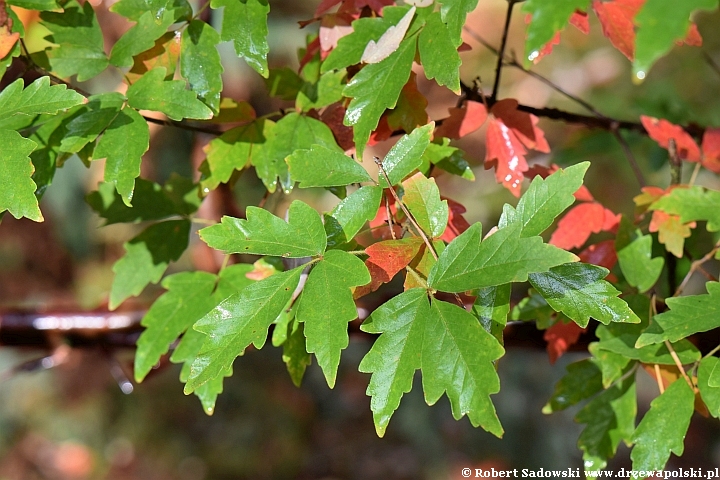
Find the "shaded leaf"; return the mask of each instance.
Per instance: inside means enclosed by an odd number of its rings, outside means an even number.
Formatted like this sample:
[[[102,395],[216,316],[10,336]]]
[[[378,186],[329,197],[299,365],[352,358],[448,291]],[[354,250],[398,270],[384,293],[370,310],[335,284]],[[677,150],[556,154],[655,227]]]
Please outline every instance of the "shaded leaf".
[[[308,111],[312,109],[320,109],[341,100],[343,91],[345,86],[344,81],[347,74],[345,69],[334,72],[328,72],[320,76],[319,80],[315,83],[307,82],[301,83],[301,88],[297,95],[296,106],[303,111]],[[294,95],[292,99],[296,99]]]
[[[573,322],[565,323],[562,321],[558,321],[547,329],[543,335],[543,338],[547,343],[546,349],[548,354],[550,363],[553,364],[567,351],[569,347],[577,343],[580,335],[586,330]]]
[[[65,134],[60,146],[60,152],[76,153],[83,149],[87,144],[94,141],[116,117],[120,111],[125,101],[124,95],[114,92],[110,92],[93,96],[88,98],[88,103],[80,108],[67,119],[69,120],[65,125]]]
[[[674,382],[658,397],[651,402],[650,409],[645,415],[639,424],[631,440],[635,445],[631,452],[632,466],[633,470],[663,470],[672,452],[679,456],[684,452],[684,440],[694,408],[695,395],[684,379]]]
[[[229,253],[241,253],[279,256],[293,258],[322,255],[326,247],[326,237],[323,225],[319,215],[313,208],[297,199],[290,204],[287,216],[288,223],[261,208],[251,206],[247,208],[247,220],[227,216],[223,217],[221,223],[201,229],[199,233],[201,239],[211,247]]]
[[[440,143],[433,142],[429,144],[422,157],[422,162],[427,164],[428,172],[430,169],[430,164],[434,165],[447,172],[461,177],[467,180],[474,181],[475,177],[473,172],[468,162],[463,156],[463,152],[459,149],[449,145],[450,141],[448,138],[442,138]],[[437,139],[437,130],[435,134]]]
[[[188,82],[190,89],[197,94],[198,98],[208,106],[214,113],[218,112],[220,105],[220,97],[223,86],[222,78],[223,68],[217,46],[220,41],[220,36],[214,28],[203,21],[193,20],[183,32],[180,59],[181,74]]]
[[[713,372],[719,368],[717,366],[719,362],[718,357],[710,356],[702,359],[699,365],[697,376],[697,385],[703,400],[712,416],[716,418],[720,417],[720,385],[714,385],[711,380]]]
[[[347,348],[349,341],[347,323],[357,318],[357,308],[353,299],[351,287],[360,286],[370,282],[370,276],[362,261],[353,255],[339,250],[332,250],[325,253],[320,261],[311,270],[300,297],[296,317],[298,321],[304,323],[304,333],[307,340],[307,353],[314,353],[330,388],[334,387],[342,349]]]
[[[130,297],[139,295],[149,283],[157,283],[160,279],[171,261],[176,261],[187,247],[189,238],[190,224],[189,220],[172,220],[151,225],[136,237],[124,244],[126,254],[112,266],[115,274],[110,293],[109,309],[113,310],[125,300]]]
[[[296,320],[287,325],[289,330],[287,339],[283,344],[283,351],[282,358],[286,365],[287,369],[294,384],[298,387],[300,387],[306,368],[312,364],[312,357],[307,351],[306,342],[306,338],[304,334],[304,325]]]
[[[473,304],[472,312],[478,319],[480,323],[486,331],[496,338],[501,345],[503,344],[503,331],[507,323],[507,317],[510,310],[511,283],[498,286],[481,288],[478,292],[477,296]]]
[[[177,37],[173,31],[166,33],[156,40],[153,47],[133,57],[133,66],[127,74],[128,78],[132,84],[139,79],[142,75],[156,67],[166,67],[166,75],[165,80],[172,80],[175,73],[182,46],[182,37]]]
[[[137,23],[120,37],[117,42],[113,45],[109,59],[110,63],[118,67],[129,67],[133,66],[133,57],[141,53],[154,47],[156,40],[163,36],[171,25],[175,23],[176,17],[175,10],[162,8],[156,15],[151,11],[147,11],[137,18]]]
[[[556,385],[552,396],[542,410],[544,414],[548,414],[563,410],[584,400],[594,395],[603,389],[601,372],[597,364],[590,359],[586,359],[569,364],[566,368],[567,372]]]
[[[381,119],[381,124],[386,123],[390,130],[394,131],[399,130],[410,132],[428,123],[428,115],[426,111],[428,104],[428,100],[418,89],[415,72],[411,72],[409,79],[402,89],[398,98],[395,108],[387,112]],[[386,132],[382,131],[383,127],[380,126],[371,136],[371,145],[374,140],[379,142]]]
[[[436,129],[435,136],[442,136],[454,139],[459,139],[477,130],[484,124],[487,119],[488,113],[484,104],[470,100],[467,100],[462,108],[454,107],[448,109],[450,116],[444,119],[442,124]]]

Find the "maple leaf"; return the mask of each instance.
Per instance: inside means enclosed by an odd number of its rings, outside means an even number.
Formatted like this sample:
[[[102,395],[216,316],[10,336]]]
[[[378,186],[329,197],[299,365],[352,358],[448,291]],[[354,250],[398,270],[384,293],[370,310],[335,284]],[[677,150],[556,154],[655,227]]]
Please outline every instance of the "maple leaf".
[[[609,39],[613,45],[631,61],[634,59],[635,29],[633,19],[646,0],[617,0],[604,2],[599,0],[594,0],[592,6],[601,24],[603,35]]]
[[[495,168],[496,179],[514,195],[519,198],[520,192],[520,185],[524,176],[524,172],[529,169],[525,157],[527,151],[525,147],[539,151],[549,153],[550,149],[542,131],[537,127],[538,119],[533,115],[517,110],[518,102],[513,99],[505,99],[496,103],[491,110],[493,117],[489,122],[486,137],[486,148],[485,169]]]
[[[302,71],[306,64],[308,64],[317,53],[321,51],[320,37],[316,37],[312,42],[310,42],[307,46],[305,53],[301,59],[300,59],[298,71]]]
[[[703,136],[702,145],[702,150],[703,156],[702,161],[702,165],[706,168],[716,173],[720,173],[720,128],[707,128]]]
[[[533,164],[524,174],[525,177],[531,180],[536,176],[539,176],[544,179],[555,172],[559,170],[559,166],[555,164],[551,164],[550,167],[539,164]],[[574,194],[575,199],[579,201],[589,202],[594,201],[594,198],[585,185],[582,185]]]
[[[390,195],[386,195],[388,206],[387,208],[383,201],[374,219],[369,222],[369,225],[375,238],[381,238],[385,240],[393,238],[390,231],[387,210],[390,209],[390,214],[393,218],[393,227],[396,236],[399,237],[402,235],[402,228],[394,222],[394,219],[397,213],[397,207],[395,203],[394,197]],[[379,228],[383,226],[387,226],[387,228]]]
[[[466,208],[461,204],[448,198],[441,197],[442,200],[446,200],[448,204],[449,210],[448,224],[440,239],[449,243],[455,238],[469,228],[471,224],[461,215],[466,212]]]
[[[411,72],[410,78],[402,89],[395,108],[389,111],[385,116],[387,125],[392,131],[401,129],[407,132],[411,132],[417,127],[423,126],[428,123],[428,116],[425,110],[428,104],[426,97],[418,90],[415,73]]]
[[[577,342],[580,336],[587,329],[579,327],[575,322],[564,323],[561,319],[545,331],[543,338],[547,343],[546,347],[550,363],[553,364],[568,350],[568,348]]]
[[[388,119],[389,112],[387,112],[382,115],[376,128],[370,135],[368,142],[367,141],[368,146],[372,146],[384,141],[390,138],[394,134],[393,129],[389,126]]]
[[[698,162],[701,158],[700,150],[697,144],[689,134],[681,127],[673,124],[663,119],[659,119],[643,115],[640,120],[651,138],[657,142],[662,148],[669,149],[669,139],[674,139],[676,146],[678,157],[682,160],[693,162]]]
[[[332,132],[335,139],[340,147],[346,152],[353,150],[355,146],[353,138],[353,132],[352,128],[344,125],[343,122],[345,116],[346,108],[339,102],[330,105],[326,107],[320,116],[320,120],[328,126]]]
[[[653,186],[646,187],[641,187],[641,194],[634,197],[633,200],[637,207],[643,211],[647,210],[650,205],[665,195],[670,189],[666,190],[659,187]]]
[[[568,23],[569,23],[583,33],[587,35],[590,30],[589,21],[587,12],[576,10],[569,18]],[[532,61],[536,64],[544,57],[550,54],[555,46],[560,44],[561,37],[560,36],[560,31],[557,31],[554,35],[552,39],[548,42],[532,56]],[[525,19],[525,23],[530,23],[532,19],[532,14],[528,14]]]
[[[560,221],[557,228],[551,237],[549,243],[563,249],[570,249],[582,246],[587,240],[592,233],[598,233],[602,231],[612,231],[617,227],[620,217],[596,202],[589,202],[580,204],[572,208]]]
[[[609,270],[611,270],[616,264],[618,260],[614,242],[616,241],[612,240],[607,240],[591,245],[578,254],[581,262],[601,266]],[[610,280],[612,273],[606,278]]]
[[[659,232],[658,240],[666,246],[667,250],[680,259],[683,255],[684,239],[690,237],[692,229],[696,227],[696,222],[692,221],[684,224],[680,221],[680,216],[668,214],[660,210],[654,210],[649,227],[649,232]]]
[[[485,122],[488,116],[487,109],[482,103],[468,100],[462,108],[449,108],[449,117],[445,118],[442,123],[436,130],[435,137],[446,137],[454,139],[459,139],[480,128]]]

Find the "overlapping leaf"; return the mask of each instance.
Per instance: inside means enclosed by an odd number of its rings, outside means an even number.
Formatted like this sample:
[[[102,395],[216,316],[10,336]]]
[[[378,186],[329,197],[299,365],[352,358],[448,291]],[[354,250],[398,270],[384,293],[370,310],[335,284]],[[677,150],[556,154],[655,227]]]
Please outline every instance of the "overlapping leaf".
[[[558,32],[564,28],[573,13],[577,10],[586,11],[591,0],[559,0],[551,2],[547,2],[540,0],[529,0],[523,4],[522,10],[532,15],[531,21],[527,31],[526,49],[526,56],[530,62],[538,57],[541,50],[555,35]]]
[[[205,340],[191,368],[191,372],[185,387],[185,392],[190,393],[205,383],[225,374],[231,367],[235,358],[243,353],[251,343],[259,348],[264,344],[269,327],[289,302],[298,284],[303,266],[292,270],[276,274],[249,286],[229,297],[194,324],[193,328],[205,334]]]
[[[663,470],[670,456],[671,452],[679,456],[684,452],[684,440],[694,408],[695,395],[684,379],[678,379],[667,388],[665,392],[651,402],[650,410],[644,416],[633,435],[631,440],[635,445],[631,453],[632,465],[633,470],[654,471]]]
[[[586,202],[578,205],[569,210],[563,217],[558,224],[558,228],[554,231],[548,243],[564,249],[569,249],[581,247],[585,244],[592,233],[607,232],[612,232],[617,228],[619,221],[619,215],[617,215],[597,202]]]
[[[220,41],[220,36],[214,28],[206,23],[198,20],[193,20],[183,32],[180,59],[181,74],[187,80],[191,90],[197,94],[198,98],[206,104],[214,113],[218,112],[220,104],[220,95],[223,87],[222,78],[223,68],[217,46]]]
[[[300,183],[300,188],[342,186],[354,183],[373,181],[362,165],[335,148],[328,148],[321,145],[313,145],[310,149],[298,150],[286,158],[291,178]]]
[[[439,190],[435,182],[434,178],[427,179],[421,173],[417,173],[402,183],[404,191],[403,202],[410,212],[422,230],[431,238],[436,238],[441,236],[447,227],[449,213],[447,200],[441,200]]]
[[[720,230],[720,192],[715,190],[707,190],[699,186],[692,186],[687,188],[675,188],[651,205],[650,209],[657,210],[661,210],[669,214],[679,215],[681,223],[687,223],[693,221],[707,221],[707,229],[712,232]]]
[[[713,372],[718,369],[719,358],[713,356],[702,358],[699,366],[697,376],[697,385],[703,400],[712,416],[716,418],[720,418],[720,386],[713,384],[712,379]]]
[[[643,235],[638,231],[633,231],[634,227],[623,218],[620,225],[620,229],[615,244],[620,267],[627,281],[642,293],[650,289],[658,279],[664,264],[664,259],[660,257],[652,258],[652,237],[648,235]]]
[[[468,13],[474,10],[478,2],[477,0],[443,0],[440,12],[442,21],[447,24],[454,47],[458,47],[462,42],[461,33]]]
[[[439,85],[444,85],[456,93],[460,92],[459,68],[461,64],[461,60],[457,50],[456,39],[447,24],[442,21],[440,12],[435,12],[427,17],[426,23],[419,35],[418,44],[419,55],[427,78],[436,80]]]
[[[60,146],[60,152],[78,153],[89,143],[94,141],[116,117],[120,111],[125,101],[124,95],[113,92],[93,96],[88,98],[88,103],[80,108],[69,117],[65,127],[65,133]]]
[[[163,36],[171,25],[176,21],[176,10],[169,8],[160,8],[156,14],[151,11],[146,11],[137,19],[137,23],[120,38],[113,46],[109,59],[110,63],[118,67],[131,67],[133,64],[133,57],[141,53],[154,47],[156,40]]]
[[[489,396],[499,390],[499,381],[492,363],[505,352],[495,339],[483,329],[473,316],[455,305],[435,300],[430,304],[424,289],[411,289],[395,297],[377,309],[361,327],[365,332],[381,334],[359,366],[361,371],[373,374],[366,392],[372,397],[371,406],[378,435],[383,436],[393,413],[398,407],[403,394],[410,391],[415,371],[421,368],[426,401],[432,405],[446,392],[449,398],[455,419],[467,414],[474,425],[478,425],[498,436],[503,432]]]
[[[180,120],[184,118],[201,119],[208,119],[212,117],[212,111],[203,103],[199,100],[194,92],[185,89],[185,82],[177,80],[165,81],[166,71],[165,67],[155,67],[128,88],[127,95],[129,105],[137,109],[155,110],[163,113],[173,120]]]
[[[364,186],[344,199],[328,214],[324,218],[324,226],[327,236],[327,246],[330,247],[349,242],[360,230],[366,223],[374,218],[379,207],[382,196],[382,188],[377,186]]]
[[[481,288],[478,292],[477,296],[473,304],[472,312],[478,319],[483,328],[496,338],[500,344],[503,344],[503,331],[507,323],[507,317],[510,311],[510,306],[511,284]]]
[[[115,276],[111,289],[109,303],[109,307],[112,311],[125,300],[130,297],[139,295],[144,288],[150,283],[157,283],[160,279],[171,261],[176,261],[187,247],[189,239],[190,224],[189,220],[173,220],[153,224],[136,237],[124,244],[126,254],[114,264],[113,269]]]
[[[85,97],[72,90],[68,90],[66,85],[50,85],[50,77],[44,76],[39,78],[23,90],[23,80],[19,79],[7,86],[0,94],[0,118],[4,119],[16,115],[23,115],[54,114],[61,110],[65,110],[82,103]]]
[[[322,258],[311,270],[300,298],[296,316],[297,320],[304,323],[304,334],[307,339],[307,353],[314,353],[330,387],[334,387],[341,353],[348,345],[347,323],[357,317],[357,311],[350,288],[370,283],[370,276],[363,262],[355,256],[340,250],[332,250],[325,253]]]
[[[244,253],[262,255],[270,255],[294,258],[321,255],[326,247],[326,235],[320,216],[311,206],[296,200],[289,207],[287,223],[264,209],[253,207],[247,207],[247,220],[224,216],[221,223],[200,230],[200,236],[210,247],[230,253]]]
[[[435,123],[431,123],[423,127],[415,129],[411,134],[405,135],[393,146],[384,159],[382,163],[384,169],[391,184],[395,185],[401,182],[401,180],[422,164],[422,155],[430,143],[430,137]],[[387,180],[380,172],[378,179],[380,186],[387,189],[389,186]]]
[[[543,409],[543,413],[548,414],[563,410],[584,400],[603,390],[601,371],[597,364],[590,359],[585,359],[580,361],[569,364],[566,368],[567,372],[556,385],[552,396]]]

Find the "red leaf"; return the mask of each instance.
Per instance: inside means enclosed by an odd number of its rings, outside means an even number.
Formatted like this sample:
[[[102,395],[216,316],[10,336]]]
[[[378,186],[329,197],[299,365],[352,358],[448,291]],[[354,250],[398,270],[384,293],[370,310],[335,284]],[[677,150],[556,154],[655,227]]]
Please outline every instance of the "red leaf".
[[[593,8],[601,24],[603,33],[619,51],[632,61],[634,58],[635,26],[632,20],[646,0],[621,0],[607,1],[593,0]]]
[[[372,132],[368,141],[368,145],[372,146],[388,139],[393,135],[393,129],[389,127],[388,119],[388,112],[382,115],[379,121],[377,128]]]
[[[403,86],[395,108],[387,113],[387,123],[390,129],[395,130],[401,129],[409,133],[417,127],[424,125],[428,122],[428,116],[425,110],[428,104],[426,97],[417,89],[416,74],[412,71],[408,82]]]
[[[487,110],[483,104],[478,102],[468,100],[463,108],[449,108],[450,116],[444,119],[442,123],[436,130],[435,137],[446,137],[454,139],[459,139],[480,128],[486,120],[488,115]]]
[[[585,330],[572,322],[565,324],[560,320],[545,331],[543,338],[547,343],[547,350],[551,365],[566,352],[568,348],[577,342],[580,336]]]
[[[368,223],[372,230],[372,235],[376,238],[381,238],[385,240],[393,238],[389,228],[387,210],[384,201],[379,208],[375,218]],[[397,213],[397,209],[394,198],[390,195],[386,194],[385,198],[388,198],[390,215],[394,217]],[[393,225],[396,237],[402,236],[402,228],[395,223]],[[386,228],[378,228],[382,226]]]
[[[553,164],[549,167],[539,164],[535,164],[528,169],[524,174],[525,177],[532,180],[535,176],[539,176],[544,179],[559,169],[557,165]],[[574,194],[574,196],[578,201],[589,202],[594,201],[594,198],[587,188],[583,184]]]
[[[720,128],[707,128],[703,136],[702,145],[703,160],[702,158],[702,165],[706,168],[716,173],[720,173]]]
[[[587,12],[577,10],[570,16],[569,23],[575,27],[584,34],[589,34],[590,28],[588,16]]]
[[[448,224],[440,239],[449,242],[451,241],[470,227],[470,225],[462,215],[462,214],[466,212],[466,208],[461,204],[448,198],[442,197],[440,198],[448,202],[449,210],[449,215]]]
[[[311,61],[314,56],[321,50],[319,37],[316,37],[309,45],[308,43],[307,49],[305,54],[300,61],[300,65],[298,71],[302,71],[302,70],[307,63]]]
[[[692,23],[690,27],[687,35],[683,41],[679,42],[682,46],[682,44],[690,46],[698,46],[696,47],[702,46],[703,40],[701,35],[698,29],[696,24]]]
[[[569,23],[575,27],[584,34],[588,34],[590,29],[588,17],[587,13],[577,10],[569,17]],[[560,31],[557,31],[551,40],[549,41],[538,51],[536,55],[532,57],[533,63],[537,64],[543,57],[551,53],[555,45],[559,45],[561,39],[560,35]],[[526,16],[525,22],[529,24],[532,20],[532,16],[530,14]]]
[[[578,256],[582,262],[601,266],[610,270],[614,267],[617,262],[617,256],[614,244],[614,240],[606,240],[590,246],[578,254]]]
[[[513,99],[506,99],[498,102],[493,106],[491,111],[495,118],[489,122],[486,137],[486,148],[485,169],[496,167],[496,179],[512,192],[518,198],[520,194],[520,187],[524,174],[529,169],[525,157],[527,151],[525,147],[544,152],[549,152],[549,146],[542,131],[536,126],[538,119],[533,115],[517,110],[518,102]]]
[[[340,103],[334,103],[325,108],[319,119],[326,124],[331,129],[338,144],[344,151],[347,151],[355,148],[353,137],[352,127],[345,126],[343,122],[346,110],[344,106]]]
[[[327,11],[335,5],[341,3],[342,0],[322,0],[321,2],[316,9],[315,13],[315,17],[318,17]]]
[[[366,6],[370,7],[374,11],[379,14],[383,8],[383,7],[395,4],[394,0],[355,0],[355,7],[359,10]]]
[[[605,208],[600,204],[596,202],[582,203],[572,208],[560,221],[557,228],[551,237],[549,243],[558,247],[568,250],[574,248],[581,247],[587,240],[592,233],[598,233],[602,231],[612,231],[617,227],[620,216]]]
[[[658,143],[663,148],[668,149],[670,138],[675,140],[678,156],[680,159],[692,162],[698,162],[701,158],[700,150],[698,146],[691,136],[681,127],[673,124],[665,120],[647,116],[641,116],[641,120],[650,137]]]
[[[381,284],[390,282],[397,273],[408,265],[415,257],[423,244],[422,240],[418,238],[407,238],[407,239],[383,241],[372,245],[366,248],[365,251],[369,256],[365,263],[371,275],[371,282],[367,285],[357,288],[354,293],[355,299],[378,289]]]

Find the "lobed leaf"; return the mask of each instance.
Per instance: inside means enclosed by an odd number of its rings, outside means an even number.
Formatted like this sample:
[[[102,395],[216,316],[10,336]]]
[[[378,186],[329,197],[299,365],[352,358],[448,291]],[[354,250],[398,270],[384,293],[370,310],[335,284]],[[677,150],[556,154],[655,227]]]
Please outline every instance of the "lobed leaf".
[[[706,221],[708,231],[713,232],[720,230],[720,191],[705,189],[699,186],[692,186],[687,188],[675,188],[650,205],[650,210],[660,210],[669,214],[679,215],[681,223],[687,223],[693,221]]]
[[[214,10],[224,6],[221,34],[222,41],[232,41],[237,55],[245,60],[250,66],[264,77],[268,77],[267,55],[269,51],[267,40],[268,34],[267,18],[270,10],[267,0],[246,0],[242,1],[228,0],[211,0],[211,6]]]
[[[163,113],[173,120],[179,121],[184,118],[199,119],[208,119],[212,117],[212,111],[198,99],[195,93],[185,89],[185,82],[177,80],[165,81],[166,71],[165,67],[156,67],[145,74],[128,88],[127,95],[129,105],[137,109],[155,110]]]
[[[601,371],[597,363],[590,359],[586,359],[569,364],[566,368],[567,372],[556,385],[552,396],[542,410],[544,414],[548,414],[563,410],[588,398],[603,390],[602,377]]]
[[[425,74],[428,79],[435,79],[439,85],[446,86],[455,93],[460,94],[460,84],[459,69],[462,62],[457,51],[457,47],[449,26],[441,18],[441,12],[435,12],[428,17],[424,27],[419,34],[418,43],[418,49],[421,62],[424,68]]]
[[[110,56],[109,62],[118,67],[131,67],[133,64],[133,57],[141,53],[154,47],[156,40],[163,36],[171,25],[175,23],[176,17],[175,10],[162,8],[156,14],[148,10],[137,19],[137,24],[124,33],[113,46]]]
[[[83,103],[84,97],[73,90],[68,90],[66,85],[50,85],[50,77],[44,76],[39,78],[23,90],[23,80],[19,79],[7,86],[0,94],[0,118],[4,119],[16,115],[24,115],[53,114]]]
[[[539,57],[539,53],[548,42],[554,37],[556,33],[563,29],[568,22],[572,14],[577,10],[586,11],[590,5],[590,0],[556,0],[551,2],[547,2],[542,0],[528,0],[522,5],[522,10],[532,15],[530,23],[527,30],[527,37],[525,50],[527,59],[531,62]]]
[[[417,173],[402,183],[404,191],[403,202],[410,212],[422,230],[431,238],[436,238],[441,236],[445,231],[448,221],[449,213],[447,200],[441,200],[439,191],[434,178],[427,179],[421,173]]]
[[[377,186],[364,186],[344,199],[328,214],[324,215],[324,226],[327,236],[327,244],[329,248],[351,241],[354,237],[366,223],[374,218],[379,208],[382,196],[382,188]]]
[[[383,167],[392,185],[398,184],[404,178],[421,165],[422,161],[421,157],[430,144],[430,137],[434,126],[434,122],[422,127],[416,129],[411,133],[402,137],[390,150],[383,161]],[[389,188],[388,183],[384,176],[380,173],[378,178],[380,186],[384,188]]]
[[[211,247],[229,253],[241,253],[279,256],[293,258],[322,255],[326,247],[326,237],[323,225],[318,213],[310,206],[296,199],[290,204],[287,223],[263,209],[251,206],[247,208],[247,220],[224,216],[220,224],[204,228],[199,232],[201,239]]]
[[[44,221],[38,205],[38,201],[34,194],[37,186],[31,178],[34,168],[29,156],[37,146],[36,142],[24,138],[16,131],[0,129],[0,144],[2,148],[0,155],[0,212],[8,211],[16,218],[26,217],[37,222]],[[2,94],[0,94],[0,105],[2,100]],[[8,88],[3,93],[7,92]]]
[[[718,369],[719,358],[713,356],[702,358],[699,366],[697,376],[697,384],[703,401],[708,408],[711,415],[716,418],[720,418],[720,385],[716,385],[712,380],[713,372]]]
[[[198,98],[208,106],[215,114],[219,112],[221,92],[223,88],[222,76],[223,68],[217,46],[220,42],[220,34],[211,26],[203,21],[193,20],[183,32],[180,56],[180,68],[181,74],[188,82],[190,89],[197,94]]]
[[[80,152],[88,143],[93,142],[103,132],[119,113],[125,101],[125,96],[115,92],[110,92],[89,97],[87,104],[82,106],[70,116],[65,124],[65,134],[60,145],[59,151],[73,153]]]
[[[334,148],[330,148],[320,145],[314,145],[309,149],[297,150],[286,158],[291,178],[300,183],[300,188],[319,187],[343,186],[355,183],[373,181],[361,164]]]

